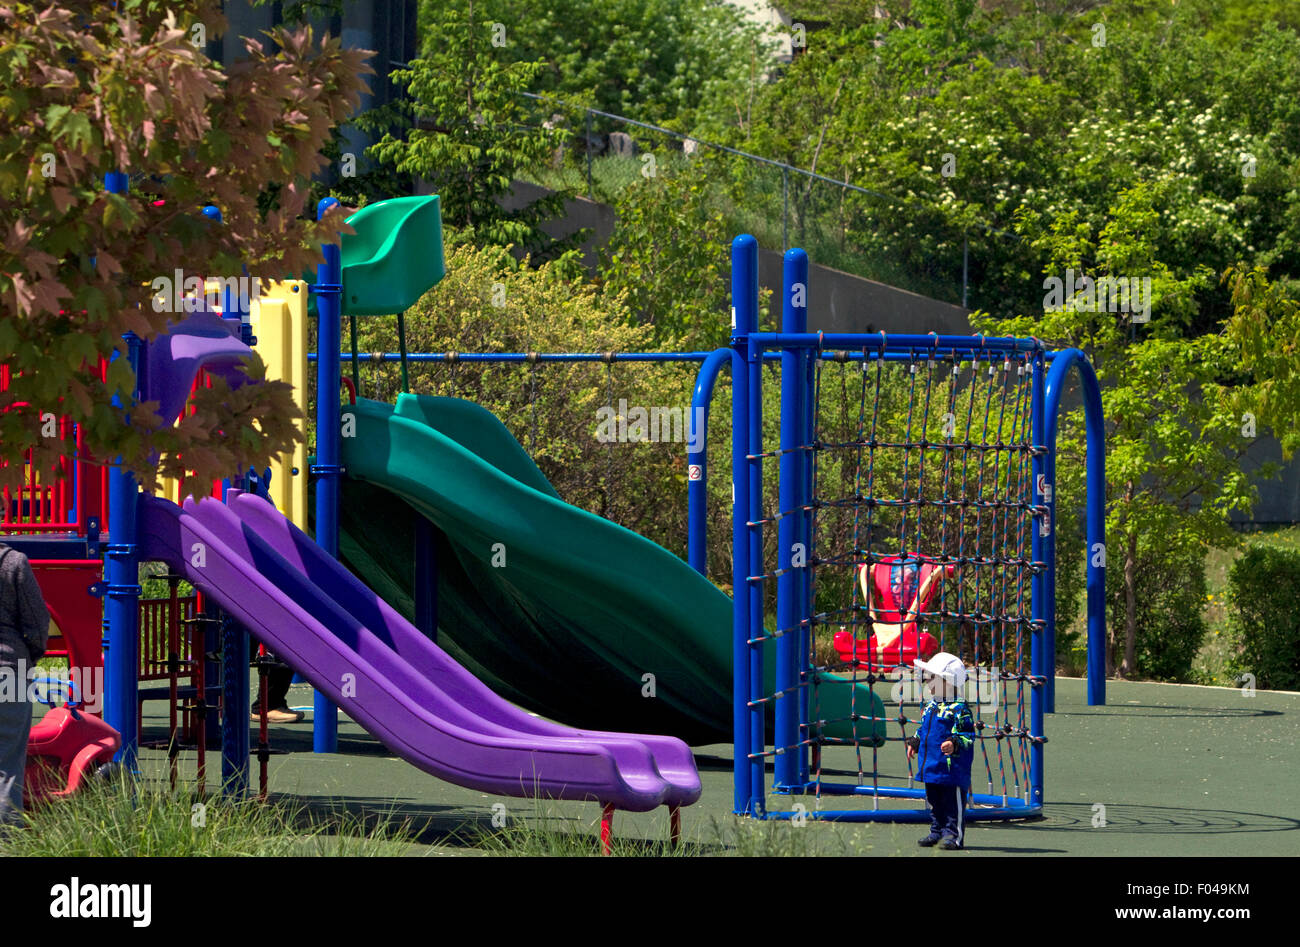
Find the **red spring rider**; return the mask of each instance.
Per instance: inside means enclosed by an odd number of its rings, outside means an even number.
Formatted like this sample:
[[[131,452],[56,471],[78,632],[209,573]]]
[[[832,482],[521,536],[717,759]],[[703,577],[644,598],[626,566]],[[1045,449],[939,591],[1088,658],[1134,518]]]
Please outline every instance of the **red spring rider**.
[[[24,784],[24,807],[33,810],[53,799],[69,796],[83,786],[89,777],[109,774],[113,756],[121,745],[120,734],[101,719],[79,710],[81,702],[75,699],[73,683],[46,678],[42,683],[69,687],[69,698],[64,706],[51,708],[39,722],[30,729]],[[51,706],[55,700],[52,694],[43,702]]]
[[[883,668],[902,665],[910,668],[915,659],[927,660],[940,650],[938,640],[919,628],[919,619],[930,607],[944,576],[952,577],[956,569],[952,566],[941,566],[932,558],[915,554],[888,556],[873,564],[862,564],[858,569],[858,577],[871,622],[871,635],[864,641],[843,628],[834,635],[834,645],[842,661]]]

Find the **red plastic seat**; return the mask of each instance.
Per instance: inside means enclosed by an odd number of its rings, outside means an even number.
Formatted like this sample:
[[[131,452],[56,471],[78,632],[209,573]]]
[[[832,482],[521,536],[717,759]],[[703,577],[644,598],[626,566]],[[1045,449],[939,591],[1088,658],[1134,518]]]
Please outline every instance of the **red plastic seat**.
[[[863,564],[858,568],[858,577],[872,622],[872,632],[865,640],[844,629],[834,635],[833,644],[841,660],[888,669],[900,665],[910,668],[915,659],[927,660],[939,651],[939,643],[931,634],[920,630],[918,617],[928,611],[944,576],[952,577],[956,569],[952,566],[940,566],[934,559],[916,554],[889,556],[871,565]]]
[[[100,719],[69,705],[50,709],[40,721],[32,727],[29,735],[24,784],[24,807],[34,809],[50,800],[67,796],[75,792],[103,765],[110,762],[121,745],[120,733]]]

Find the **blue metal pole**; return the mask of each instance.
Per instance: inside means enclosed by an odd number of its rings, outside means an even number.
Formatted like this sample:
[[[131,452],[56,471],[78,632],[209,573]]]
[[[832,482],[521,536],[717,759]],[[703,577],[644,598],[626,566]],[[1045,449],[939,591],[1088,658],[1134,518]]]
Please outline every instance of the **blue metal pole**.
[[[1072,368],[1078,371],[1085,409],[1087,506],[1086,529],[1088,642],[1087,701],[1089,706],[1105,706],[1106,664],[1105,606],[1105,510],[1106,499],[1104,418],[1099,384],[1095,371],[1084,353],[1076,348],[1055,353],[1046,386],[1046,407],[1047,440],[1053,465],[1059,415],[1059,406],[1065,378]]]
[[[690,437],[687,454],[688,470],[688,562],[699,574],[707,576],[707,444],[708,416],[717,376],[722,366],[732,360],[731,348],[721,348],[709,354],[699,370],[691,404]]]
[[[774,786],[790,786],[798,782],[800,725],[798,679],[803,666],[803,653],[799,647],[804,629],[800,583],[805,573],[807,550],[804,544],[800,508],[804,501],[802,485],[803,406],[804,352],[785,348],[781,354],[780,456],[778,494],[778,546],[776,674],[775,727],[774,742],[777,752],[774,769]],[[800,333],[806,329],[806,252],[792,248],[784,254],[783,279],[783,332]]]
[[[1050,499],[1046,501],[1049,508],[1048,519],[1050,531],[1045,543],[1048,567],[1046,579],[1045,616],[1046,623],[1045,636],[1045,648],[1048,659],[1046,690],[1046,713],[1055,713],[1056,658],[1057,645],[1056,630],[1056,515],[1055,439],[1048,442],[1048,450],[1045,460],[1046,482],[1050,491]]]
[[[341,245],[328,244],[322,246],[325,262],[317,267],[318,352],[317,371],[317,462],[312,471],[316,476],[316,542],[333,557],[338,553],[338,515],[340,467],[340,406],[341,284]],[[317,691],[314,697],[313,750],[318,753],[337,752],[337,709],[324,693]],[[338,200],[326,197],[318,205],[318,219],[322,218]]]
[[[108,472],[109,540],[104,546],[105,568],[104,634],[105,670],[104,719],[121,734],[122,744],[114,758],[130,772],[136,771],[139,736],[137,725],[139,648],[138,623],[138,600],[141,590],[138,583],[137,510],[138,487],[135,477],[122,467],[123,458],[118,456]],[[131,332],[122,337],[126,342],[126,354],[136,378],[135,389],[125,398],[115,396],[112,404],[126,411],[141,395],[141,340]],[[128,178],[124,172],[109,172],[105,179],[106,192],[122,194],[128,191]],[[114,352],[113,360],[122,354]]]
[[[936,350],[963,352],[988,351],[1013,353],[1018,352],[1036,352],[1040,344],[1036,339],[974,336],[953,336],[871,333],[807,333],[797,334],[762,332],[756,334],[756,342],[768,349],[791,346],[807,348],[863,348],[879,350],[882,341],[890,350],[913,349],[921,351]]]
[[[800,654],[805,667],[810,667],[813,661],[813,571],[811,566],[800,573],[800,598],[801,614],[808,620],[800,635]],[[805,444],[813,442],[816,393],[816,359],[812,352],[803,355],[803,412],[802,431]],[[806,687],[800,687],[800,719],[804,723],[800,737],[806,741],[800,756],[800,783],[809,783],[811,745],[806,743],[813,735],[813,719],[810,712],[812,701],[810,679]],[[800,458],[800,483],[805,506],[813,501],[813,451],[805,450]],[[810,562],[813,555],[813,514],[805,509],[798,519],[802,541]],[[803,275],[803,285],[807,286],[807,271]]]
[[[765,606],[763,580],[747,581],[749,601],[749,656],[751,813],[759,817],[764,817],[766,797],[764,752],[766,748],[764,688]],[[749,383],[747,438],[748,442],[748,521],[754,525],[748,526],[748,577],[756,577],[765,571],[762,518],[763,491],[762,486],[762,410],[763,394],[761,349],[755,346],[751,336],[748,340],[747,361]],[[737,326],[747,326],[751,332],[758,328],[758,243],[752,238],[744,247],[741,265],[742,286],[745,294],[737,308]]]
[[[755,793],[751,811],[760,817],[764,815],[766,797],[764,752],[766,748],[764,689],[764,638],[766,634],[764,582],[755,578],[747,583],[750,602],[749,623],[750,638],[749,659],[751,790]],[[749,375],[748,474],[748,518],[753,525],[748,527],[749,577],[756,577],[764,572],[764,557],[762,529],[758,522],[762,517],[762,461],[756,456],[762,452],[762,363],[751,340],[747,359]]]
[[[1099,706],[1106,704],[1106,657],[1105,528],[1106,506],[1105,435],[1100,389],[1093,367],[1084,359],[1077,365],[1084,384],[1086,423],[1087,540],[1088,664],[1088,705]]]
[[[1046,570],[1033,574],[1031,585],[1031,618],[1034,622],[1031,634],[1031,673],[1038,678],[1045,677],[1048,663],[1052,657],[1046,653],[1046,628],[1040,629],[1039,623],[1044,621],[1047,579]],[[1036,447],[1046,444],[1044,365],[1042,354],[1038,352],[1033,359],[1031,396],[1032,406],[1032,443]],[[1032,806],[1041,806],[1043,802],[1044,776],[1044,745],[1037,738],[1030,748],[1030,781],[1031,797],[1027,802]],[[1045,715],[1045,685],[1031,686],[1031,735],[1036,738],[1044,737]],[[1032,520],[1031,557],[1034,563],[1043,562],[1047,543],[1042,526],[1049,521],[1035,516]],[[1039,490],[1040,478],[1046,481],[1046,454],[1037,452],[1033,455],[1031,493],[1035,505],[1044,504],[1044,497]]]
[[[795,516],[799,540],[803,547],[806,565],[796,573],[797,604],[801,627],[798,639],[798,654],[800,680],[806,685],[800,688],[798,698],[801,750],[798,756],[798,779],[802,783],[809,781],[810,747],[807,742],[812,732],[810,717],[810,683],[807,678],[813,652],[812,603],[812,573],[810,564],[813,551],[811,514],[806,508],[812,501],[813,452],[808,450],[798,454],[798,502],[803,509]],[[800,332],[807,332],[807,319],[809,286],[807,253],[797,248],[785,257],[785,267],[794,271],[784,273],[783,284],[792,288],[787,297]],[[813,437],[814,364],[816,360],[812,351],[800,350],[799,354],[799,436],[801,444],[811,444]],[[802,295],[796,295],[792,290],[801,285],[804,289]]]
[[[749,482],[748,459],[749,382],[747,334],[755,327],[756,313],[746,301],[751,274],[756,281],[757,243],[751,235],[740,235],[732,243],[732,296],[733,324],[732,374],[733,382],[732,417],[733,519],[733,747],[734,813],[742,815],[753,814],[754,793],[762,788],[751,786],[752,770],[747,757],[750,751],[749,676],[750,597],[748,591],[750,569],[749,526]]]

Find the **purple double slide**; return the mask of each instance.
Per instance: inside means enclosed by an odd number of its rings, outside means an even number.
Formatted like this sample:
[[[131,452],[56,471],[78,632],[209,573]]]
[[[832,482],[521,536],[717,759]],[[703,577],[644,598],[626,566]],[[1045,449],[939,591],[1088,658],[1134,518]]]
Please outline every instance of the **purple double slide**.
[[[427,638],[260,497],[232,492],[229,506],[214,499],[186,500],[184,509],[166,500],[142,496],[139,507],[141,557],[165,561],[222,607],[396,754],[424,771],[458,785],[501,795],[596,801],[631,811],[692,804],[701,794],[699,775],[688,747],[677,738],[571,729],[536,717],[500,698]]]

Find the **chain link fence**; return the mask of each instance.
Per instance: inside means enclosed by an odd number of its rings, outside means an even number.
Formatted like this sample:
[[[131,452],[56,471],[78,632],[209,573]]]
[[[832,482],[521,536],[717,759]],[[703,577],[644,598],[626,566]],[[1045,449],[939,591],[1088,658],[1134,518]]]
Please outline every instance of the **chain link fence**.
[[[563,131],[563,143],[555,149],[548,166],[534,169],[531,176],[536,183],[577,193],[602,203],[616,203],[622,191],[649,176],[673,173],[701,159],[710,161],[710,200],[735,232],[750,232],[767,248],[801,246],[819,264],[968,308],[1003,308],[1024,292],[1024,280],[1007,280],[1008,260],[1017,252],[1017,236],[985,225],[957,229],[938,205],[929,206],[914,198],[906,200],[851,183],[846,172],[839,179],[611,113],[526,93],[535,125]]]

